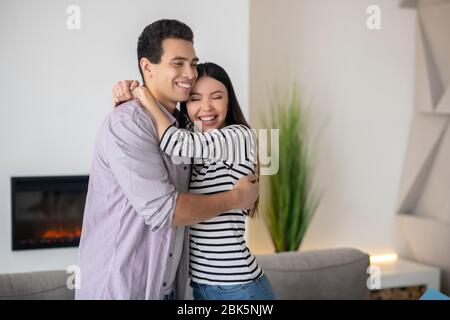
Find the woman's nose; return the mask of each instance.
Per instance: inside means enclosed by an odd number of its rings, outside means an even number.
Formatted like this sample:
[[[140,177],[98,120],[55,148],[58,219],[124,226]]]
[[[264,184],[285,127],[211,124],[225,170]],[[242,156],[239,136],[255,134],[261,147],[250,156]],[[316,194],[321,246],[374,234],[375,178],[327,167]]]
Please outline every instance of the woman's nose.
[[[209,111],[213,109],[211,102],[209,99],[205,99],[205,100],[202,104],[202,108],[201,106],[202,111]]]

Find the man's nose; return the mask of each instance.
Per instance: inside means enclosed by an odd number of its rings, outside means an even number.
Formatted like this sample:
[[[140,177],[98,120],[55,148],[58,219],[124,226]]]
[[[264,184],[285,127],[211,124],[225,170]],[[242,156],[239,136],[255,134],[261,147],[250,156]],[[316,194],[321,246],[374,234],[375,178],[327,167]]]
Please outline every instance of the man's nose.
[[[194,80],[196,78],[197,74],[196,68],[192,68],[191,66],[186,66],[183,71],[183,76],[190,80]]]

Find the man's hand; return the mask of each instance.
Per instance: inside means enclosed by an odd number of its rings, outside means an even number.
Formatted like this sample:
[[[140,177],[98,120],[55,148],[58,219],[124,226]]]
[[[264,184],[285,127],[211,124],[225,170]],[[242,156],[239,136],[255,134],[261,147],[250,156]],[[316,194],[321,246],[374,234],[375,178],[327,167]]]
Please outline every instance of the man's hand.
[[[238,204],[239,204],[238,208],[244,210],[248,210],[253,208],[257,199],[259,195],[259,183],[257,175],[250,175],[242,177],[238,180],[234,186],[233,192],[234,190],[238,197]]]
[[[192,193],[179,193],[176,203],[175,211],[173,216],[172,225],[175,226],[192,225],[212,218],[224,212],[235,209],[248,210],[253,208],[258,197],[259,187],[258,177],[254,175],[243,177],[237,181],[232,190],[209,195],[196,194]]]
[[[139,82],[136,80],[122,80],[124,81],[120,81],[114,85],[113,84],[112,94],[113,106],[116,107],[120,104],[122,103],[133,99],[132,93],[131,93],[135,88],[139,86]]]

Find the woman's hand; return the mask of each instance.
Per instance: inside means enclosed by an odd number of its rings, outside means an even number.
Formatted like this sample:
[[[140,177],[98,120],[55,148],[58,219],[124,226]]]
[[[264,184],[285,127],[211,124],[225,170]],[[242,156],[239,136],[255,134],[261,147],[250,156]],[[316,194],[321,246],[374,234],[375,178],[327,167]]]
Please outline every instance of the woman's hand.
[[[132,93],[131,93],[135,88],[139,86],[139,82],[136,80],[123,80],[113,85],[112,91],[112,95],[113,105],[115,107],[122,103],[133,99]]]
[[[244,210],[254,209],[253,208],[259,195],[259,183],[257,175],[253,174],[253,175],[244,176],[238,180],[234,186],[233,192],[234,190],[238,198],[238,208]]]
[[[154,109],[157,105],[156,101],[153,96],[148,89],[144,86],[137,86],[132,92],[132,96],[136,99],[138,99],[142,106],[149,112],[153,115],[155,109]]]
[[[161,138],[168,127],[172,125],[171,121],[158,104],[158,103],[149,90],[144,86],[137,86],[131,93],[133,99],[138,99],[141,105],[146,112],[153,118],[156,129],[159,139]]]

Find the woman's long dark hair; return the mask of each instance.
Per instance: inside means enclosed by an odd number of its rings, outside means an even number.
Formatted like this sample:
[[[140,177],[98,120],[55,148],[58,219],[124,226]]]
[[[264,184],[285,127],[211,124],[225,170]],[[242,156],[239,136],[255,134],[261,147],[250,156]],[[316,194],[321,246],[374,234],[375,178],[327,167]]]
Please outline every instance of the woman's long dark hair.
[[[210,77],[222,83],[226,87],[228,94],[228,106],[227,115],[225,121],[225,125],[241,124],[249,128],[251,128],[244,116],[238,101],[230,78],[224,69],[215,63],[208,62],[198,64],[197,67],[198,76],[197,80],[203,77]],[[180,103],[180,113],[179,122],[181,128],[187,128],[189,120],[188,116],[186,103],[185,101]],[[259,197],[254,208],[248,212],[248,215],[252,217],[257,213]],[[258,177],[259,175],[259,161],[257,161],[256,166]]]

